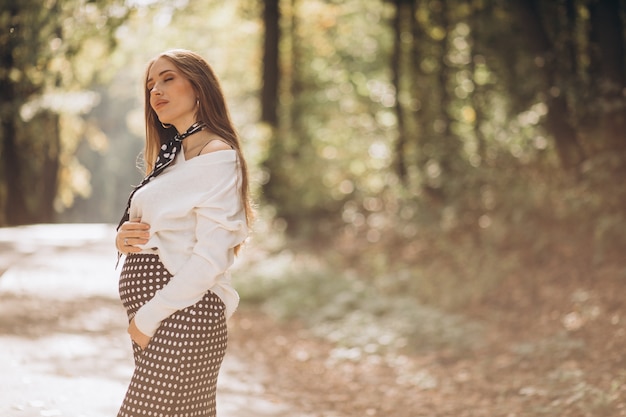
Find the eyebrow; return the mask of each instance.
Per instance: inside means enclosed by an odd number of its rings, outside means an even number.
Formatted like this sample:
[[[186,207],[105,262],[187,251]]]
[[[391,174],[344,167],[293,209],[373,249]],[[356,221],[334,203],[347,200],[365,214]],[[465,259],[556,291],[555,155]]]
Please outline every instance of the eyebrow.
[[[170,69],[166,69],[162,71],[158,74],[158,76],[162,76],[165,73],[170,72],[174,72],[174,70]],[[153,78],[148,78],[146,81],[146,85],[153,81]]]

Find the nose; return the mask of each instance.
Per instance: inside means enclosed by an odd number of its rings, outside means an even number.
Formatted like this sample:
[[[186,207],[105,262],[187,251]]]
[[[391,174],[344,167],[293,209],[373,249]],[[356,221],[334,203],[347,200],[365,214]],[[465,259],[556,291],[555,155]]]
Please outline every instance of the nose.
[[[156,83],[150,90],[150,94],[153,95],[160,95],[162,94],[160,90],[159,88],[158,90]]]

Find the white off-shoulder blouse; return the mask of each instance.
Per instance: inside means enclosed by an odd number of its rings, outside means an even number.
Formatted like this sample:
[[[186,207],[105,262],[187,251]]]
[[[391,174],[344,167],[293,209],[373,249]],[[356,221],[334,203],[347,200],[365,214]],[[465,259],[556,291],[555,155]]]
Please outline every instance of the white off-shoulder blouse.
[[[240,195],[241,184],[237,156],[235,150],[222,150],[201,155],[188,160],[184,159],[184,152],[180,152],[173,164],[157,177],[136,192],[130,205],[130,217],[150,225],[150,237],[147,243],[140,246],[143,253],[156,253],[173,277],[167,285],[156,293],[154,297],[138,310],[135,316],[135,322],[140,331],[152,337],[163,320],[177,311],[197,303],[209,289],[220,297],[226,307],[226,318],[230,317],[238,306],[239,297],[232,285],[229,270],[234,261],[234,248],[245,240],[248,230],[243,206]]]

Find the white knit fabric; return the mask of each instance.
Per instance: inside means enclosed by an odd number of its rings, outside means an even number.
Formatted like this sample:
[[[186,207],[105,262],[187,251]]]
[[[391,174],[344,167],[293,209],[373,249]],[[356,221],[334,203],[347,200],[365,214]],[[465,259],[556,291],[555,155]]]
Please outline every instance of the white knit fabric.
[[[157,253],[163,263],[173,276],[169,283],[139,309],[135,316],[135,322],[140,331],[149,336],[154,335],[162,320],[174,313],[198,302],[209,289],[221,298],[226,307],[226,318],[230,317],[239,303],[239,297],[232,285],[228,270],[234,262],[234,248],[245,240],[248,233],[244,211],[240,196],[241,184],[236,152],[232,150],[224,150],[201,155],[188,160],[184,159],[184,152],[180,152],[173,164],[160,175],[137,191],[132,200],[130,217],[150,225],[150,237],[148,242],[141,246],[144,253]]]

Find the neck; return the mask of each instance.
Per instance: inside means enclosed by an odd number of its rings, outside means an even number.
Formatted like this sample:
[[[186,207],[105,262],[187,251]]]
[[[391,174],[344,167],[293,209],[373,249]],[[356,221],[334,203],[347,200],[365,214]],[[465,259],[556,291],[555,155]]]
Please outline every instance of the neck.
[[[195,115],[188,114],[184,116],[176,119],[171,122],[176,131],[178,135],[181,135],[197,122]]]
[[[202,130],[205,126],[206,125],[202,122],[196,122],[192,124],[182,133],[177,129],[178,133],[175,138],[182,141],[183,140],[187,137]]]

